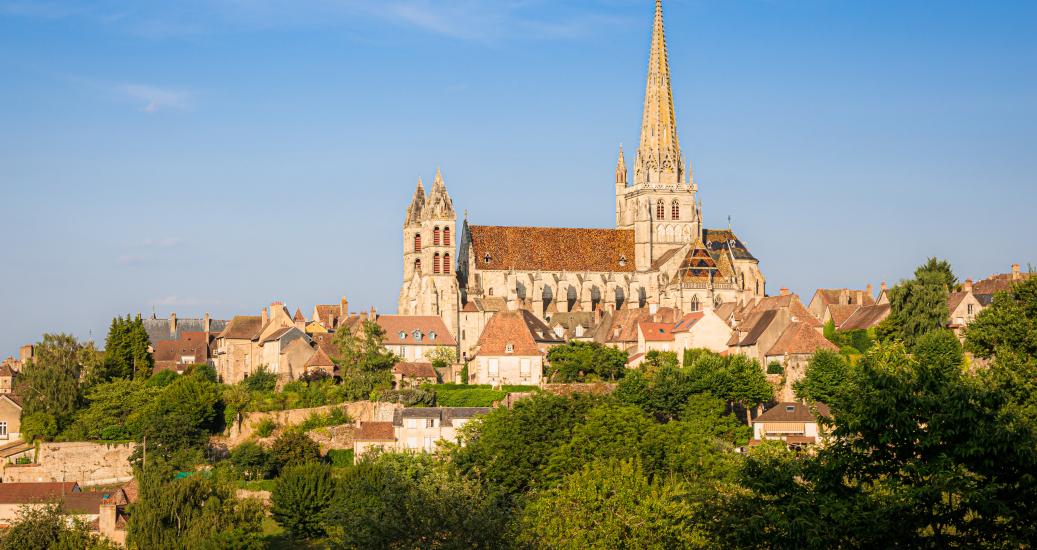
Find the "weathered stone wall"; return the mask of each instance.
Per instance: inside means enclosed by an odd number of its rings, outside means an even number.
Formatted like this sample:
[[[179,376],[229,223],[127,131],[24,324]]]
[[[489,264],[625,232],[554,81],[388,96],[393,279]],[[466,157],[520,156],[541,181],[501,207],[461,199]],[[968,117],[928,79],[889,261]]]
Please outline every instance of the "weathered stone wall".
[[[292,424],[299,424],[315,413],[324,414],[331,410],[344,407],[354,423],[358,421],[392,421],[394,411],[401,406],[397,404],[365,401],[353,402],[312,408],[278,411],[249,413],[243,421],[230,427],[226,436],[219,438],[219,442],[230,448],[252,437],[257,426],[265,419],[272,419],[280,427]],[[350,432],[350,447],[352,437]]]
[[[37,464],[20,466],[11,464],[5,465],[2,476],[3,482],[47,482],[76,481],[82,486],[120,483],[132,479],[132,469],[128,460],[134,449],[135,444],[118,444],[112,445],[88,442],[61,442],[57,443],[41,443]]]

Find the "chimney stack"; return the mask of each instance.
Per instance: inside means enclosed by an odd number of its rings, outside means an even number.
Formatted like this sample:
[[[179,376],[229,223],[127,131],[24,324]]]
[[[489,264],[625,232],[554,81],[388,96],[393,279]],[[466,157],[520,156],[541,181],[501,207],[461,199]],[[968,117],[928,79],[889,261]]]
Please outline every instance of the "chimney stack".
[[[176,329],[177,321],[175,313],[171,313],[169,319],[169,329],[171,337],[176,335]]]
[[[1020,264],[1016,263],[1017,264],[1012,264],[1012,281],[1021,280],[1021,273]]]
[[[203,329],[205,333],[206,333],[210,332],[210,315],[207,311],[204,315],[203,320]]]
[[[340,317],[343,321],[347,318],[349,313],[348,310],[348,302],[347,297],[343,296],[340,301]]]
[[[963,288],[964,292],[971,292],[972,290],[973,285],[973,281],[971,278],[967,278],[964,283]]]
[[[369,314],[370,320],[375,321],[377,317],[376,310],[374,306],[370,306],[370,312]]]
[[[873,298],[874,297],[873,290],[873,286],[871,283],[867,283],[865,291],[868,296]]]
[[[269,319],[268,312],[267,308],[262,308],[261,311],[261,325],[264,326],[268,323]]]
[[[885,291],[888,289],[886,281],[882,281],[880,285],[880,291]]]
[[[790,294],[790,290],[787,288],[780,288],[780,295],[782,296],[786,296]]]

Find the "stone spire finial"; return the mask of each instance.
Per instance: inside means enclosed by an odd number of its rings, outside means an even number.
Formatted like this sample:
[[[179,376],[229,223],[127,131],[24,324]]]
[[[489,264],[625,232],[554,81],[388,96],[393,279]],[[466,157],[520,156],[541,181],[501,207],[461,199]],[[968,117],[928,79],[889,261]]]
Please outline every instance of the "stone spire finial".
[[[456,215],[452,206],[452,202],[446,189],[444,180],[440,170],[437,166],[436,173],[433,184],[428,196],[426,205],[424,209],[424,215],[429,218],[440,219],[448,218],[453,220]]]
[[[676,126],[664,29],[661,0],[657,0],[655,14],[646,87],[640,143],[635,162],[634,185],[644,183],[679,184],[685,181],[684,161],[681,155]]]
[[[625,158],[622,145],[621,143],[619,147],[619,152],[616,170],[616,181],[617,185],[622,184],[624,187],[627,183],[627,168],[625,164]]]
[[[421,218],[426,201],[426,196],[421,177],[419,176],[412,200],[407,210],[405,224],[410,225],[418,222]]]

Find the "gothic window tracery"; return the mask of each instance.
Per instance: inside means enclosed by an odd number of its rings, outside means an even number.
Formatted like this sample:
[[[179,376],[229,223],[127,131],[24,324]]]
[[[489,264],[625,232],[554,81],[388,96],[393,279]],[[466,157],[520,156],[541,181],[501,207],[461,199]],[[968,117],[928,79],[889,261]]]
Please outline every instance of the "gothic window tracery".
[[[671,219],[678,220],[680,216],[680,209],[679,204],[677,200],[673,200],[671,206]]]
[[[656,205],[656,218],[661,220],[665,218],[665,206],[663,200],[659,199]]]

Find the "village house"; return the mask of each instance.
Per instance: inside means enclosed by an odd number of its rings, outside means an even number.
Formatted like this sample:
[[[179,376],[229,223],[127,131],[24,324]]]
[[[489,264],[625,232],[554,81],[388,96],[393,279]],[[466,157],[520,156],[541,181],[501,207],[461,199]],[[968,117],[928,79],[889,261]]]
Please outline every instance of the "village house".
[[[431,363],[423,362],[401,362],[392,367],[393,387],[399,389],[411,387],[417,387],[423,384],[434,384],[438,382],[439,376]]]
[[[827,406],[821,403],[814,404],[813,411],[810,406],[798,402],[787,401],[777,403],[752,421],[753,433],[753,440],[750,444],[758,443],[765,440],[782,440],[791,448],[802,448],[824,442],[825,435],[817,420],[818,416],[830,416],[830,412]]]
[[[431,452],[435,450],[440,441],[458,442],[458,431],[469,421],[476,416],[488,413],[491,409],[483,407],[415,407],[399,409],[395,412],[393,421],[394,433],[398,450]]]
[[[674,324],[670,323],[658,323],[644,321],[637,323],[638,344],[637,348],[639,353],[646,354],[651,351],[667,352],[676,351],[674,348],[674,336],[673,332]]]
[[[383,346],[406,362],[432,362],[426,357],[434,350],[441,347],[456,348],[457,342],[440,317],[431,315],[378,315],[375,320],[385,333]]]
[[[973,281],[967,278],[960,291],[951,292],[948,297],[949,322],[948,326],[960,340],[964,341],[964,330],[976,317],[984,307],[977,297],[973,293]]]
[[[833,319],[837,325],[860,306],[874,305],[875,301],[873,295],[873,288],[869,283],[865,290],[856,290],[844,288],[840,289],[818,289],[807,306],[808,311],[824,324]]]
[[[125,544],[126,534],[126,518],[124,508],[129,501],[126,494],[122,488],[88,491],[82,490],[77,482],[38,482],[34,483],[0,483],[0,528],[5,528],[16,522],[20,510],[24,507],[38,507],[56,503],[61,513],[84,521],[92,530],[114,542],[121,545]]]
[[[396,451],[396,434],[393,422],[381,422],[377,421],[367,422],[361,421],[354,432],[354,462],[358,463],[364,455],[374,450],[387,451]]]
[[[549,348],[564,343],[545,323],[527,310],[497,312],[490,320],[480,337],[474,357],[470,358],[469,369],[469,381],[474,384],[509,385],[540,385],[543,376],[545,356]]]
[[[262,308],[260,316],[235,316],[216,337],[213,344],[214,365],[220,379],[226,383],[237,383],[257,370],[262,365],[274,373],[289,375],[290,358],[286,358],[282,369],[282,351],[286,350],[292,339],[300,337],[310,338],[296,328],[294,320],[282,302],[273,302],[269,308]],[[305,360],[298,364],[300,370]]]
[[[22,411],[21,399],[17,394],[10,391],[0,393],[0,443],[7,441],[20,441],[20,423]],[[0,380],[2,380],[4,371],[9,369],[0,368]]]
[[[1030,277],[1037,276],[1037,273],[1032,272],[1022,272],[1020,264],[1012,264],[1010,273],[996,274],[992,275],[986,278],[975,282],[972,286],[972,290],[975,296],[984,308],[993,302],[993,298],[996,293],[1011,289],[1014,285]]]
[[[757,359],[761,364],[766,365],[766,355],[792,322],[800,322],[809,326],[821,334],[823,330],[821,322],[807,310],[796,295],[783,288],[780,295],[763,298],[754,306],[744,308],[735,315],[736,325],[728,342],[730,353],[737,353]]]
[[[841,332],[847,332],[857,330],[867,330],[876,326],[888,317],[891,311],[891,305],[887,301],[868,306],[863,306],[854,311],[847,319],[836,327]]]
[[[312,352],[309,358],[303,364],[301,375],[305,375],[314,376],[319,372],[326,376],[335,376],[338,372],[338,368],[322,347],[318,345]],[[302,342],[301,339],[296,342]]]
[[[701,311],[685,314],[674,326],[672,330],[675,348],[679,355],[683,355],[683,351],[689,349],[706,349],[718,353],[726,351],[728,342],[733,332],[732,328],[717,314],[717,310],[708,308]]]
[[[763,364],[777,363],[781,365],[784,374],[783,379],[784,383],[779,390],[779,398],[785,400],[791,400],[795,398],[793,385],[804,377],[809,362],[814,353],[820,350],[838,352],[839,348],[817,331],[816,327],[804,322],[797,321],[789,324],[778,339],[765,354]]]

